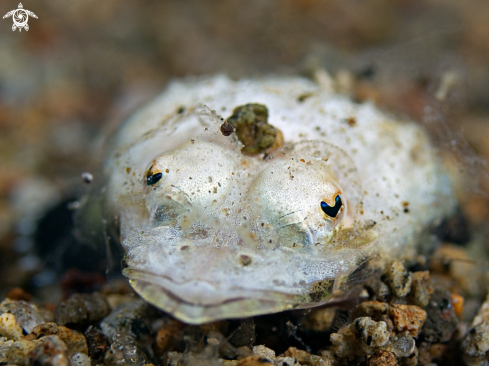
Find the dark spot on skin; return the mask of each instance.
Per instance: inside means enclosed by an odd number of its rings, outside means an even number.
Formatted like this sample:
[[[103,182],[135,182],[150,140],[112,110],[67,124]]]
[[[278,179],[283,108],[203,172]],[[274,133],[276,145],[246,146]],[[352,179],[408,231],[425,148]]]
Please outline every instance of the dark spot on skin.
[[[178,114],[183,114],[185,111],[185,107],[182,106],[178,108],[177,111]]]
[[[222,134],[227,137],[228,136],[229,136],[234,132],[234,128],[231,124],[226,121],[226,122],[223,123],[220,128]]]
[[[376,73],[375,67],[372,65],[370,65],[360,70],[357,74],[357,78],[359,79],[372,80],[374,77]]]
[[[350,117],[345,120],[345,122],[351,127],[352,127],[356,126],[356,122],[357,123],[355,118],[354,117]]]
[[[305,101],[305,100],[313,95],[313,93],[309,92],[308,93],[304,93],[300,95],[297,99],[298,102],[301,103]]]
[[[247,265],[251,264],[252,260],[252,258],[250,256],[246,255],[240,255],[240,261],[243,266],[247,266]]]
[[[160,181],[162,177],[162,173],[161,172],[151,175],[147,174],[147,185],[150,186],[155,184],[159,181]]]

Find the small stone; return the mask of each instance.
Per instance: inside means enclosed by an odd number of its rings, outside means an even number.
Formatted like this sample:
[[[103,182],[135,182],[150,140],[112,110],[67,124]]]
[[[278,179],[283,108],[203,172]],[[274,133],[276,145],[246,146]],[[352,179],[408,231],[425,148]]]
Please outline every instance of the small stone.
[[[103,359],[103,357],[109,346],[108,338],[104,335],[102,331],[97,328],[90,326],[85,332],[85,336],[88,344],[89,354],[91,358],[98,361]]]
[[[372,295],[371,300],[375,301],[386,302],[389,298],[391,292],[388,285],[376,278],[375,279],[369,280],[366,284],[366,286],[370,291]]]
[[[270,360],[274,360],[276,356],[275,351],[263,345],[259,345],[252,348],[255,355],[262,356],[262,357]]]
[[[385,274],[386,281],[393,294],[398,297],[402,297],[406,296],[409,292],[411,287],[412,277],[399,260],[395,260],[387,270]]]
[[[435,344],[430,344],[425,342],[421,342],[419,349],[418,363],[422,365],[428,364],[432,362],[433,360],[437,359],[441,359],[443,354],[447,348],[447,345],[437,343]],[[461,347],[464,349],[466,347]]]
[[[12,300],[22,300],[28,302],[32,299],[32,296],[21,288],[17,287],[15,287],[8,292],[6,297]]]
[[[313,355],[311,355],[309,362],[309,366],[332,366],[332,360],[329,358],[321,356]]]
[[[450,291],[438,288],[433,293],[428,304],[425,308],[427,314],[427,318],[423,329],[422,336],[424,340],[430,343],[441,343],[449,341],[458,324],[458,320],[451,302],[451,296]]]
[[[8,340],[0,339],[0,363],[7,363],[8,357],[8,353],[10,349],[14,342],[13,340]]]
[[[171,345],[175,338],[182,334],[182,323],[176,321],[169,321],[164,324],[162,328],[159,329],[156,338],[156,345],[159,351],[163,352]]]
[[[240,325],[228,338],[229,342],[236,347],[247,346],[251,347],[254,343],[256,337],[255,332],[255,326],[253,318],[246,318],[241,321]]]
[[[394,353],[398,358],[410,356],[414,351],[415,347],[415,342],[412,336],[408,332],[404,332],[398,334],[392,338],[392,344],[386,349]]]
[[[253,352],[251,348],[247,346],[240,346],[242,347],[238,347],[236,351],[236,356],[238,360],[244,359],[244,358],[248,357],[253,356]]]
[[[0,305],[0,313],[10,313],[14,315],[18,324],[23,328],[26,333],[30,333],[35,326],[39,324],[45,323],[45,321],[41,314],[35,305],[26,302],[21,300],[15,300],[5,299]]]
[[[451,296],[452,303],[455,313],[459,319],[462,315],[463,311],[464,298],[461,296],[457,294],[452,293]]]
[[[419,271],[411,274],[412,277],[411,290],[409,294],[409,301],[413,304],[421,307],[425,307],[428,303],[431,295],[433,292],[433,288],[431,284],[431,280],[429,275],[429,271]]]
[[[399,365],[402,366],[414,366],[418,365],[419,359],[419,354],[418,349],[419,348],[415,347],[413,353],[410,355],[406,357],[402,358],[399,359]]]
[[[274,364],[268,359],[258,355],[254,355],[243,359],[238,362],[237,366],[274,366]]]
[[[345,358],[352,360],[358,356],[364,356],[375,352],[375,348],[367,345],[359,336],[357,338],[357,332],[353,325],[342,327],[338,332],[330,335],[330,339],[332,343],[334,352],[338,357]]]
[[[167,354],[166,361],[166,366],[177,366],[179,365],[181,360],[182,360],[183,355],[181,353],[177,352],[168,352]]]
[[[336,307],[325,307],[323,308],[312,309],[310,313],[307,316],[304,322],[303,327],[308,330],[319,331],[319,332],[328,330],[332,327],[336,314]]]
[[[139,347],[135,338],[127,333],[116,333],[112,339],[112,343],[109,350],[106,352],[104,360],[106,365],[112,366],[123,366],[127,365],[138,366],[143,366],[149,363],[148,359],[143,350]]]
[[[290,347],[284,352],[283,356],[288,357],[295,358],[300,363],[308,363],[310,362],[311,354],[305,351],[298,349],[294,347]]]
[[[485,321],[478,324],[472,328],[470,330],[463,341],[462,346],[464,354],[464,360],[466,364],[470,366],[474,365],[483,365],[487,364],[487,356],[489,349],[489,321]]]
[[[84,353],[75,353],[71,356],[70,361],[70,366],[90,366],[91,364],[90,357],[89,357]]]
[[[25,365],[59,366],[69,366],[69,361],[66,355],[67,348],[65,343],[56,335],[48,335],[36,340],[20,340],[15,342],[10,349],[8,356],[8,364]]]
[[[41,338],[42,343],[36,347],[37,351],[37,355],[40,357],[45,355],[64,354],[68,351],[67,345],[63,342],[59,336],[55,335],[49,335]]]
[[[7,338],[7,340],[16,340],[20,339],[23,335],[23,331],[22,327],[18,324],[14,314],[5,313],[0,316],[0,335]]]
[[[27,356],[30,352],[34,352],[38,344],[42,342],[37,340],[33,341],[27,340],[19,340],[14,342],[10,348],[7,356],[8,364],[19,365],[27,365]]]
[[[83,334],[77,331],[68,328],[63,326],[59,326],[59,331],[58,336],[66,343],[67,347],[67,356],[70,357],[75,353],[83,353],[88,354],[88,347],[87,342]]]
[[[96,292],[91,294],[75,294],[70,296],[66,301],[59,304],[55,311],[55,317],[56,323],[61,325],[74,324],[88,325],[99,321],[109,314],[110,309],[108,303],[105,298],[105,296]]]
[[[390,334],[387,328],[387,324],[383,321],[378,322],[374,321],[369,317],[362,317],[354,320],[350,327],[353,331],[357,333],[368,346],[376,347],[380,347],[385,345],[389,342]]]
[[[396,327],[398,332],[408,331],[413,337],[417,337],[421,331],[427,317],[427,313],[422,309],[415,305],[399,305],[391,305],[389,309],[388,314]]]
[[[368,366],[394,366],[398,364],[398,362],[397,358],[394,353],[385,351],[379,351],[375,353],[368,359]]]
[[[103,319],[100,325],[102,332],[107,336],[109,340],[119,333],[129,334],[135,339],[139,341],[148,337],[151,331],[151,319],[154,314],[154,309],[146,302],[141,299],[139,299],[126,303],[122,304],[113,309],[109,315]]]
[[[29,340],[39,339],[40,338],[47,335],[54,335],[58,334],[58,327],[56,323],[52,322],[47,322],[49,323],[40,324],[33,328],[33,330],[28,335],[24,337],[24,339]]]
[[[367,301],[360,304],[354,309],[352,313],[352,317],[355,318],[365,316],[372,318],[374,320],[378,320],[384,314],[386,314],[389,308],[389,304],[376,301]]]
[[[273,361],[273,365],[278,366],[300,366],[300,365],[297,359],[290,357],[278,357],[274,360]]]

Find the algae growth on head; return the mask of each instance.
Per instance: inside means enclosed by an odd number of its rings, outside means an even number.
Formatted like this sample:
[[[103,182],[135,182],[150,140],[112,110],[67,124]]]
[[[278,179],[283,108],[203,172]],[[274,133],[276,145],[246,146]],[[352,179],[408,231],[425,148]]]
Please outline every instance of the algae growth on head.
[[[311,81],[297,77],[278,77],[233,81],[222,75],[205,79],[173,82],[165,92],[119,127],[105,165],[107,176],[105,203],[111,218],[117,217],[120,227],[120,241],[125,252],[124,274],[138,293],[149,302],[188,323],[201,323],[227,318],[235,318],[319,305],[328,301],[341,281],[372,256],[396,257],[414,253],[422,237],[437,220],[450,213],[455,204],[448,179],[426,134],[415,123],[395,120],[369,103],[357,104],[345,97],[322,89]]]

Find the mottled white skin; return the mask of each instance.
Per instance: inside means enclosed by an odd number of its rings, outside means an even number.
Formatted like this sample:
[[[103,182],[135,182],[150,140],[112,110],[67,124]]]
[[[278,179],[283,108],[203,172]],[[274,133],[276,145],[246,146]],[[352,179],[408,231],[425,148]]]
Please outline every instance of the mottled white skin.
[[[200,323],[231,317],[241,317],[315,305],[327,300],[327,293],[315,303],[307,296],[317,282],[342,278],[370,256],[379,252],[394,256],[412,253],[421,235],[434,221],[449,213],[454,205],[449,182],[425,133],[415,123],[398,121],[376,109],[371,103],[355,104],[344,96],[325,91],[309,80],[297,77],[278,77],[234,82],[222,75],[207,79],[172,83],[165,92],[139,111],[123,124],[114,138],[115,146],[106,162],[108,176],[107,203],[112,213],[120,216],[121,242],[125,250],[128,267],[124,271],[134,288],[147,300],[187,322]],[[240,153],[241,145],[234,134],[226,138],[220,131],[220,126],[236,107],[249,103],[263,104],[269,109],[269,123],[282,131],[286,145],[264,160],[262,156],[247,156]],[[345,206],[336,219],[328,218],[319,206],[322,200],[332,204],[339,193]],[[146,176],[150,167],[152,172],[161,171],[164,177],[151,187],[146,184]],[[301,103],[297,98],[302,95],[308,95]],[[184,114],[176,112],[182,107],[186,108]]]

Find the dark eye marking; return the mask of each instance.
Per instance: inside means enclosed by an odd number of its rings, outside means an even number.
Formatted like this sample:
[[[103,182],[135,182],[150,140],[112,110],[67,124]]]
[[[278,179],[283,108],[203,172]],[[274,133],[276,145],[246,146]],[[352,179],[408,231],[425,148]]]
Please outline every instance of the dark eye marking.
[[[335,219],[343,205],[340,195],[337,195],[335,199],[335,205],[333,206],[329,206],[326,202],[322,201],[321,202],[321,208],[325,214]]]
[[[160,172],[161,173],[156,173],[152,175],[147,174],[147,185],[150,186],[156,184],[162,177],[162,173]]]

